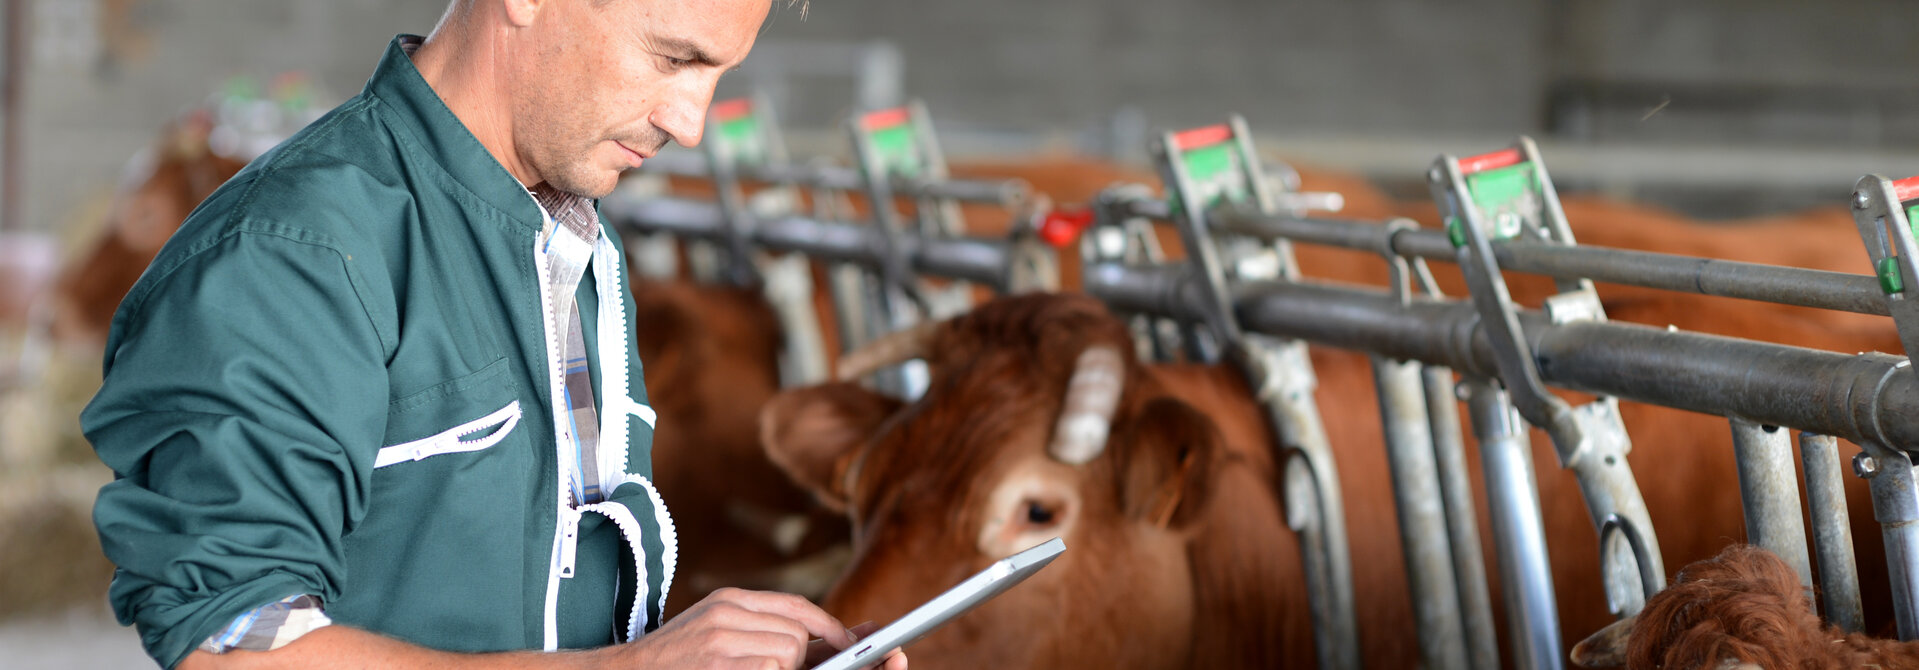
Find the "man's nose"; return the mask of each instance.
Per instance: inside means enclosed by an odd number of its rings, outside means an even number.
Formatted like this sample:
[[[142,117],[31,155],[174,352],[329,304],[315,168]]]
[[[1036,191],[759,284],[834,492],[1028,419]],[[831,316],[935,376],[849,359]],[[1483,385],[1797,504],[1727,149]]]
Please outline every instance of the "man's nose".
[[[705,117],[708,105],[711,99],[711,88],[702,93],[693,93],[681,96],[677,99],[656,109],[652,120],[654,125],[669,134],[673,140],[685,147],[695,147],[701,141],[705,125]]]

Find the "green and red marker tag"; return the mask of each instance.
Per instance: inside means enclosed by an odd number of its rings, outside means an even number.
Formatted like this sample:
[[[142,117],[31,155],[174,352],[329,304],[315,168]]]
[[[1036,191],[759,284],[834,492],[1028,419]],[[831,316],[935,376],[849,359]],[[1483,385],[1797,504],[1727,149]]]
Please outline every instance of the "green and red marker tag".
[[[1497,240],[1512,239],[1522,233],[1525,222],[1537,219],[1542,209],[1541,190],[1536,169],[1515,147],[1486,154],[1460,159],[1458,163],[1470,198],[1485,220],[1491,223],[1490,237]],[[1446,222],[1449,238],[1456,247],[1464,246],[1465,240],[1460,220],[1449,216]]]
[[[1904,209],[1908,228],[1917,238],[1919,235],[1919,205],[1919,175],[1894,182],[1893,191],[1895,202],[1889,204],[1892,209]],[[1904,291],[1904,283],[1896,255],[1889,255],[1877,263],[1876,270],[1882,291],[1889,295],[1900,293]]]
[[[710,109],[709,113],[714,122],[715,132],[712,141],[718,142],[719,153],[738,163],[759,163],[767,159],[759,118],[754,112],[751,99],[739,98],[716,103]]]
[[[1249,198],[1252,193],[1246,170],[1241,162],[1247,158],[1240,154],[1231,126],[1224,123],[1181,131],[1173,135],[1173,159],[1182,165],[1202,210],[1222,201],[1240,202]],[[1180,208],[1179,196],[1176,192],[1171,199],[1174,208]]]
[[[910,177],[918,174],[922,163],[918,139],[908,108],[903,106],[868,113],[859,120],[859,128],[867,135],[879,161],[879,168],[887,173]]]

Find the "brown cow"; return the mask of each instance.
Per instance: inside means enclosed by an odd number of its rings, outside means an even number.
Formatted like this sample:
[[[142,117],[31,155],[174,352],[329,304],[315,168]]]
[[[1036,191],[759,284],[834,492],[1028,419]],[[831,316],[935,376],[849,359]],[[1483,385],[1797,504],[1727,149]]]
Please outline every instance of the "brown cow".
[[[642,360],[649,398],[659,415],[653,454],[655,482],[674,517],[679,536],[680,568],[666,608],[670,616],[716,589],[731,586],[788,591],[818,597],[843,563],[847,527],[843,518],[820,507],[767,460],[758,443],[759,408],[778,390],[779,323],[758,290],[668,281],[635,280],[632,285],[638,336],[636,349]]]
[[[1779,557],[1760,547],[1736,544],[1715,558],[1686,566],[1673,586],[1653,597],[1637,617],[1619,622],[1574,647],[1574,660],[1590,667],[1677,668],[1779,668],[1814,669],[1919,667],[1919,644],[1846,632],[1821,621],[1796,573]]]
[[[923,398],[910,406],[848,383],[784,392],[767,407],[762,424],[770,456],[829,505],[845,508],[854,525],[854,563],[823,605],[846,621],[890,620],[996,559],[1058,535],[1066,540],[1067,552],[1033,579],[917,643],[915,667],[1272,667],[1313,662],[1309,626],[1293,535],[1285,530],[1275,487],[1277,476],[1258,410],[1245,393],[1233,372],[1208,366],[1144,366],[1116,353],[1132,351],[1126,327],[1088,297],[1033,295],[1000,299],[921,333],[934,380]],[[1063,408],[1104,407],[1114,440],[1107,444],[1104,425],[1070,445],[1055,444],[1084,432],[1084,413]],[[1068,397],[1068,389],[1096,385],[1081,379],[1121,383],[1102,398]]]
[[[194,115],[172,126],[153,149],[154,161],[150,172],[114,199],[107,230],[95,247],[65,271],[55,287],[57,305],[53,325],[55,339],[102,344],[119,302],[190,212],[207,196],[243,167],[246,162],[214,154],[206,145],[210,124],[205,115]]]

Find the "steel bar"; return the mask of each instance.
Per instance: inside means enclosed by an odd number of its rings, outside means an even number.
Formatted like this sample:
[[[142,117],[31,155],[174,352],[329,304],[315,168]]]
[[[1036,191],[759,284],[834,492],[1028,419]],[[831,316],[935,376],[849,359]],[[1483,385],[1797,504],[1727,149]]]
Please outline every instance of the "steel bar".
[[[1802,431],[1800,438],[1800,448],[1811,519],[1823,610],[1828,621],[1849,632],[1860,632],[1863,628],[1858,573],[1836,438]]]
[[[1872,276],[1599,247],[1554,245],[1522,241],[1493,242],[1493,254],[1501,270],[1565,279],[1585,278],[1600,282],[1877,315],[1888,315],[1885,300]],[[1391,233],[1383,223],[1258,214],[1236,209],[1222,209],[1216,214],[1221,229],[1249,235],[1452,262],[1457,252],[1443,231],[1424,229]]]
[[[1374,356],[1372,363],[1408,581],[1411,592],[1422,668],[1467,668],[1467,646],[1458,591],[1452,582],[1455,575],[1443,501],[1435,465],[1432,436],[1419,363]]]
[[[796,215],[760,221],[753,229],[741,232],[753,246],[775,253],[799,252],[823,261],[854,263],[874,270],[882,266],[883,242],[874,226],[826,222]],[[894,239],[896,249],[915,273],[984,284],[1001,291],[1008,291],[1015,254],[1011,244],[1001,240],[967,237],[935,239],[903,233]],[[630,201],[608,199],[601,208],[611,222],[647,233],[665,233],[684,238],[725,244],[729,237],[720,208],[713,203],[674,198],[659,198]]]
[[[1480,445],[1497,556],[1512,645],[1511,657],[1517,668],[1556,669],[1563,667],[1558,613],[1530,453],[1528,429],[1504,393],[1485,377],[1469,377],[1463,385],[1476,437]]]
[[[1498,668],[1498,650],[1487,577],[1466,459],[1453,373],[1450,369],[1433,365],[1422,365],[1422,379],[1433,444],[1435,469],[1441,492],[1455,573],[1453,582],[1461,608],[1471,667],[1483,670]]]
[[[1748,541],[1775,553],[1798,573],[1802,584],[1809,588],[1813,586],[1812,574],[1793,463],[1789,432],[1775,425],[1765,425],[1735,417],[1730,419]]]
[[[1013,207],[1030,197],[1031,189],[1024,181],[1016,179],[959,179],[925,180],[909,178],[891,179],[892,194],[901,197],[924,197],[950,199],[965,202]],[[841,166],[783,163],[741,167],[738,176],[742,181],[802,186],[842,191],[862,191],[866,186],[857,168]],[[647,160],[644,170],[678,176],[710,179],[712,172],[705,157],[693,152],[670,152]]]
[[[1915,603],[1919,603],[1919,583],[1911,567],[1919,557],[1919,496],[1915,496],[1913,464],[1907,453],[1882,448],[1870,443],[1863,443],[1867,450],[1867,457],[1855,463],[1860,475],[1869,478],[1875,518],[1881,525],[1884,538],[1898,637],[1903,640],[1919,639],[1919,612],[1915,612]]]
[[[1558,387],[1721,416],[1741,416],[1759,422],[1826,434],[1856,442],[1874,441],[1919,449],[1919,377],[1903,371],[1905,358],[1880,353],[1846,354],[1616,322],[1550,323],[1542,313],[1524,311],[1520,318],[1537,359],[1542,379]],[[1246,330],[1447,366],[1468,375],[1491,376],[1496,370],[1472,306],[1450,301],[1416,300],[1404,308],[1384,292],[1311,283],[1266,282],[1241,285],[1235,303]],[[1148,290],[1137,277],[1121,282],[1135,298],[1178,296],[1176,289]],[[1088,274],[1087,292],[1104,296],[1114,272]]]

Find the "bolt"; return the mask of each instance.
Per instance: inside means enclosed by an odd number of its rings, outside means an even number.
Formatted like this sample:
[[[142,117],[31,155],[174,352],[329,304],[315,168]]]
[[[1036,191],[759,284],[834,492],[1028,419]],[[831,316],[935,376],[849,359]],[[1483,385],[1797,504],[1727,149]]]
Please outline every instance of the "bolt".
[[[1467,384],[1463,381],[1455,384],[1455,396],[1460,402],[1469,401],[1471,397],[1471,391]]]
[[[1863,479],[1872,477],[1879,471],[1879,466],[1876,460],[1867,453],[1861,452],[1857,454],[1853,460],[1853,468],[1856,476]]]
[[[1442,170],[1437,167],[1433,167],[1428,174],[1429,180],[1436,183],[1444,181],[1444,175]]]
[[[1854,208],[1863,209],[1868,206],[1870,199],[1867,193],[1863,191],[1854,193]]]

